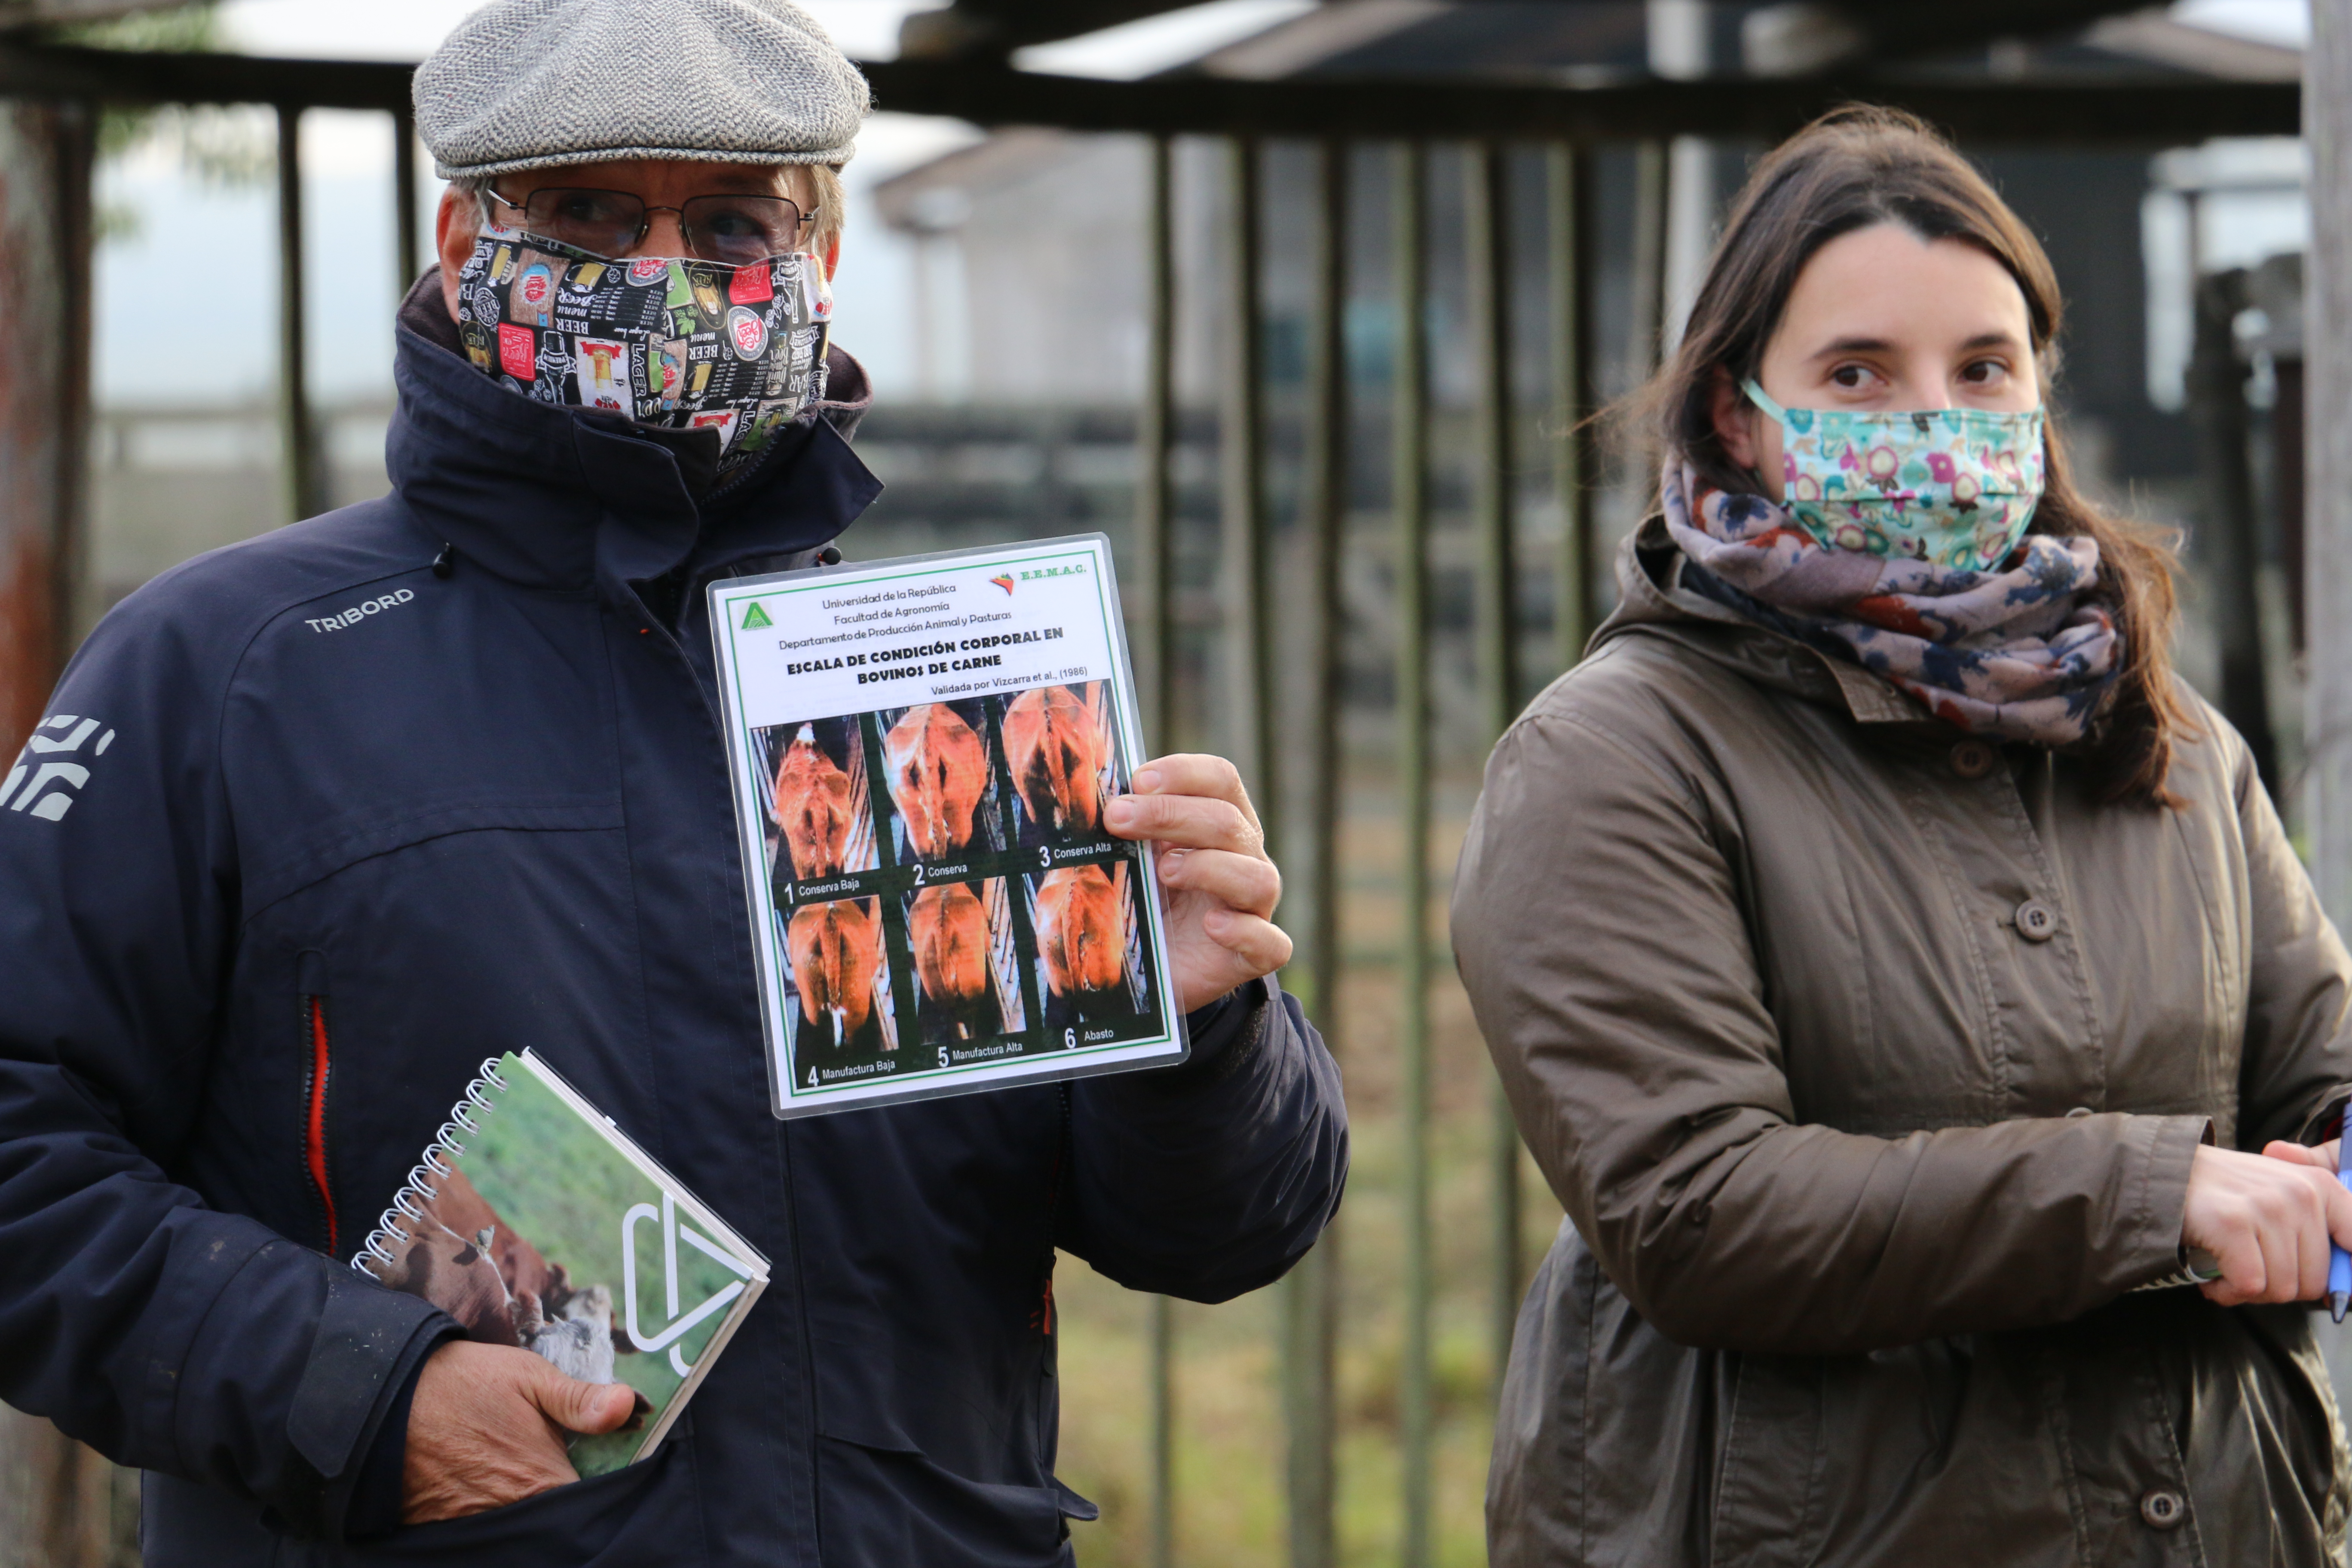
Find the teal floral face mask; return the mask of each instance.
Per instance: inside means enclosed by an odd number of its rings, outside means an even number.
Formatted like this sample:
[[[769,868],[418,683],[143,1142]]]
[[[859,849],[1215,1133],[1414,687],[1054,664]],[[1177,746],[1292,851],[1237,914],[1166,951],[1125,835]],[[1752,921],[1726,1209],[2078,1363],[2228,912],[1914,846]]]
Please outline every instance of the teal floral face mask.
[[[1962,570],[1990,571],[2010,555],[2023,537],[2044,488],[2043,409],[2015,413],[1958,408],[1912,412],[1783,409],[1751,377],[1741,384],[1748,396],[1782,427],[1784,507],[1823,546],[1885,558],[1903,557]]]

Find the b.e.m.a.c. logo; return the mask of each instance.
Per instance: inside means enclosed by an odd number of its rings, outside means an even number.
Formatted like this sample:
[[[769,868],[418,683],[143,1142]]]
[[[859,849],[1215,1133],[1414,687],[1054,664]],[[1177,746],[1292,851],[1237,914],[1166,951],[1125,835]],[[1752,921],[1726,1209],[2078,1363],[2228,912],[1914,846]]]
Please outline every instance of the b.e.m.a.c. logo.
[[[1048,578],[1088,574],[1085,563],[1023,570],[1000,574],[988,579],[991,583],[1003,589],[1008,595],[1013,594],[1017,581],[1029,581]]]

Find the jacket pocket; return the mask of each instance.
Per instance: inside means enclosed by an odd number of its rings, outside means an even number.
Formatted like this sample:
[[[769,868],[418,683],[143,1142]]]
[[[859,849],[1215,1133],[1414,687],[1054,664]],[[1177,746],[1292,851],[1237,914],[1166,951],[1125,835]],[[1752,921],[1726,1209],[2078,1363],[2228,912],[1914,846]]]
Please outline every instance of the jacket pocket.
[[[1711,1560],[1723,1564],[1803,1563],[1811,1560],[1819,1526],[1824,1363],[1816,1358],[1728,1353],[1722,1360],[1730,1384],[1713,1515]]]
[[[890,1347],[818,1335],[816,1372],[820,1547],[827,1563],[955,1563],[960,1568],[1043,1568],[1061,1562],[1069,1520],[1093,1521],[1100,1510],[1049,1473],[1045,1448],[1032,1449],[1011,1435],[1032,1430],[1018,1412],[990,1409],[989,1390],[966,1368],[904,1341]]]
[[[428,1562],[436,1568],[516,1568],[520,1564],[559,1563],[597,1568],[700,1562],[705,1558],[688,1462],[678,1447],[667,1442],[648,1460],[614,1472],[552,1489],[508,1506],[463,1518],[400,1529],[387,1537],[321,1552],[314,1561],[322,1568],[374,1568]]]
[[[983,1483],[955,1475],[914,1449],[875,1447],[820,1434],[816,1447],[820,1500],[819,1547],[824,1562],[851,1563],[956,1563],[961,1568],[1050,1568],[1063,1562],[1068,1520],[1091,1521],[1099,1515],[1096,1506],[1056,1480],[1044,1487]]]

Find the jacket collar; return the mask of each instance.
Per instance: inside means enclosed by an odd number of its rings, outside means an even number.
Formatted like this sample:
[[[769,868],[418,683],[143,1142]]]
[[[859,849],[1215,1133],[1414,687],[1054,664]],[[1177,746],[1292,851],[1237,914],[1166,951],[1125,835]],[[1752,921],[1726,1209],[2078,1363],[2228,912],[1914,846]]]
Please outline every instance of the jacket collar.
[[[814,550],[836,537],[871,503],[882,487],[850,449],[840,426],[853,427],[870,400],[862,368],[835,350],[827,365],[852,398],[819,405],[816,417],[799,424],[754,468],[705,490],[707,473],[671,432],[648,431],[618,416],[547,405],[515,395],[430,336],[432,317],[415,309],[426,289],[439,305],[437,268],[413,290],[396,335],[394,374],[399,401],[387,442],[387,466],[395,492],[425,531],[470,562],[526,585],[583,589],[603,577],[617,583],[643,582],[684,567],[696,577],[747,560]]]
[[[1621,598],[1617,607],[1596,632],[1589,647],[1595,650],[1619,637],[1646,633],[1667,637],[1758,684],[1843,710],[1858,724],[1936,726],[1939,723],[1923,707],[1880,677],[1742,617],[1728,607],[1681,585],[1685,558],[1655,514],[1622,541],[1614,568]]]

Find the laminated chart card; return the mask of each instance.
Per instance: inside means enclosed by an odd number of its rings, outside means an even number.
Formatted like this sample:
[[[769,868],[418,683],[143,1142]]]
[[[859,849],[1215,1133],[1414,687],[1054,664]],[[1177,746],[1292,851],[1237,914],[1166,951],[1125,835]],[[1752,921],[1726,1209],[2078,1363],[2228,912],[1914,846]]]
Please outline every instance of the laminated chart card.
[[[1102,815],[1143,755],[1110,551],[1100,534],[719,582],[709,591],[776,1114],[787,1117],[1177,1062],[1187,1054],[1181,1015],[1171,996],[1162,904],[1150,850],[1108,834]]]

